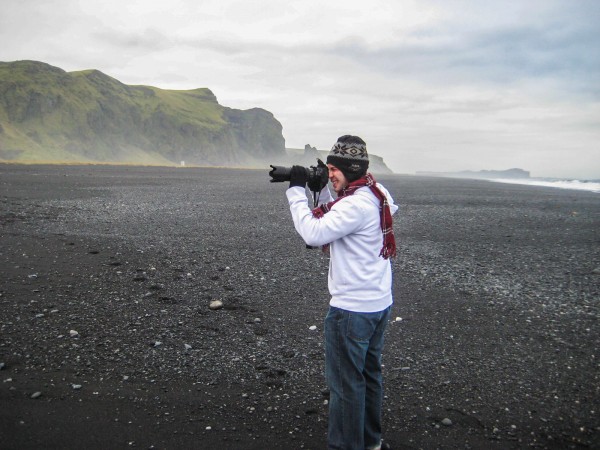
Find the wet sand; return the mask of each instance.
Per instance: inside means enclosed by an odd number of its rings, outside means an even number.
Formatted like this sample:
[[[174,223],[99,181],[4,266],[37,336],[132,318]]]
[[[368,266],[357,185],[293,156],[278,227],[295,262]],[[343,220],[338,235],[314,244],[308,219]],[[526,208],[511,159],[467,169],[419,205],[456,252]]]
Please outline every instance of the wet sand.
[[[323,375],[323,319],[327,309],[327,258],[319,250],[307,250],[293,228],[282,184],[269,184],[266,171],[219,169],[0,165],[0,264],[3,270],[0,291],[0,438],[5,449],[132,448],[326,449],[327,397]],[[394,449],[471,448],[600,448],[600,373],[598,369],[600,280],[600,195],[587,192],[466,180],[403,176],[379,177],[401,206],[394,225],[400,252],[393,262],[395,304],[384,351],[385,403],[385,439]],[[211,311],[210,302],[221,299],[224,308]]]

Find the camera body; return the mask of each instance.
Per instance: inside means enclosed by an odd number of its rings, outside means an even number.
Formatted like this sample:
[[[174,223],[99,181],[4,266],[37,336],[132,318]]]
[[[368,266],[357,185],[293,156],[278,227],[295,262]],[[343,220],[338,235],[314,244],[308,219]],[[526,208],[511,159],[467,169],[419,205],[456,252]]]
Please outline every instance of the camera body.
[[[307,186],[313,194],[313,200],[315,208],[318,204],[318,200],[320,192],[328,184],[328,168],[321,159],[317,159],[317,166],[312,166],[309,168],[303,168],[306,172]],[[270,182],[289,182],[291,179],[291,174],[292,168],[290,167],[278,166],[270,165],[271,169],[269,173],[271,177]],[[314,249],[318,247],[306,245],[306,249]]]
[[[317,166],[312,166],[308,168],[305,168],[307,177],[307,185],[312,192],[319,192],[328,184],[328,168],[319,158],[317,161]],[[291,167],[269,165],[273,169],[268,173],[271,177],[270,182],[283,182],[290,181]]]

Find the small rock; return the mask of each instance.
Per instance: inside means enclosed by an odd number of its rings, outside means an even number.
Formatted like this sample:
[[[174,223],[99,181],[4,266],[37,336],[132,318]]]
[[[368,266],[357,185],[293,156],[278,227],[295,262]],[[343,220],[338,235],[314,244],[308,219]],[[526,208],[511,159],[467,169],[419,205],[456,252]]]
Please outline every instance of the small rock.
[[[6,366],[5,367],[5,363],[2,362],[1,364],[0,362],[0,370],[3,370]]]
[[[187,352],[187,350],[191,350],[192,348],[192,346],[188,344],[184,344],[184,348]]]
[[[73,384],[72,387],[74,390],[78,390],[82,388],[82,385],[77,384]]]
[[[446,426],[450,426],[452,425],[452,421],[448,418],[444,418],[441,423],[442,423],[442,425]]]
[[[395,320],[397,322],[399,322],[403,320],[401,317],[396,317]]]
[[[317,329],[317,326],[313,325],[309,327],[309,330],[313,331]]]
[[[34,393],[33,393],[30,398],[35,399],[39,398],[40,396],[41,398],[42,393],[38,391]]]
[[[70,330],[69,333],[70,337],[73,337],[74,338],[79,336],[79,333],[75,330]]]
[[[212,310],[218,310],[223,308],[223,302],[220,300],[214,300],[210,303],[209,308]]]
[[[259,318],[255,318],[254,321],[256,323],[261,323],[261,319]]]
[[[162,343],[161,341],[155,341],[153,345],[154,347],[158,347],[163,344]]]

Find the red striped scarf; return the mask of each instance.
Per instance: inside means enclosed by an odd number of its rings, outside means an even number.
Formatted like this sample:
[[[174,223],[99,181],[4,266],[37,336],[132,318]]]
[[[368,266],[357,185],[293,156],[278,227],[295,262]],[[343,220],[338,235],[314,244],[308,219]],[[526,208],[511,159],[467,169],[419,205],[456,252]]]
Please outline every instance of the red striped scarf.
[[[372,175],[369,173],[359,179],[348,184],[341,192],[336,200],[321,205],[312,210],[313,217],[320,218],[330,211],[333,205],[343,198],[354,194],[360,188],[367,185],[380,202],[380,222],[383,235],[383,246],[379,254],[385,259],[396,256],[396,244],[393,229],[393,223],[392,216],[386,196],[377,186],[376,182]],[[327,250],[329,243],[323,249]]]

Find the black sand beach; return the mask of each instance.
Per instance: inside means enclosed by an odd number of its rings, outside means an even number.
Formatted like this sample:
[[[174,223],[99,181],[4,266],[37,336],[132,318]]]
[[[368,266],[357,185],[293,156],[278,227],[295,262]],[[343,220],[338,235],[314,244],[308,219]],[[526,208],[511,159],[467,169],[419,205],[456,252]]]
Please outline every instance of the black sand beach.
[[[0,165],[0,263],[3,271],[0,289],[0,446],[4,449],[202,449],[326,449],[327,399],[323,374],[323,320],[327,307],[327,258],[319,250],[307,250],[293,228],[282,184],[269,184],[267,171],[219,169]],[[600,194],[478,181],[388,175],[379,179],[393,194],[401,208],[394,225],[401,252],[393,262],[395,306],[386,337],[385,364],[385,439],[395,449],[441,449],[600,448],[600,322]],[[210,302],[221,299],[224,308],[211,311]]]

